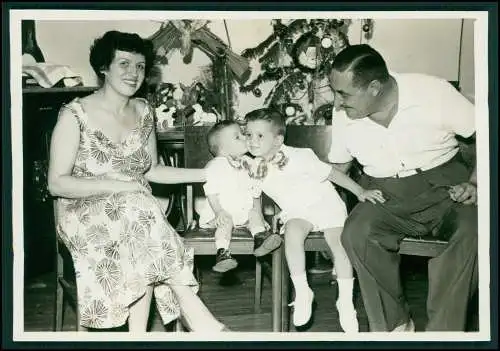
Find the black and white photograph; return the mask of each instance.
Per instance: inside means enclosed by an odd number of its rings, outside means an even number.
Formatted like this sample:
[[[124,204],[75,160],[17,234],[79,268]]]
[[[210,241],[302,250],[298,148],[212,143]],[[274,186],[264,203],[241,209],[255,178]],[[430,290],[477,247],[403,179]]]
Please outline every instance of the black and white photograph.
[[[85,341],[126,342],[198,341],[357,342],[384,341],[479,342],[495,340],[491,307],[498,297],[491,295],[491,238],[497,234],[490,226],[490,161],[489,38],[489,11],[353,11],[263,11],[128,9],[9,9],[9,57],[10,121],[11,178],[12,235],[7,244],[12,261],[11,285],[12,341]]]

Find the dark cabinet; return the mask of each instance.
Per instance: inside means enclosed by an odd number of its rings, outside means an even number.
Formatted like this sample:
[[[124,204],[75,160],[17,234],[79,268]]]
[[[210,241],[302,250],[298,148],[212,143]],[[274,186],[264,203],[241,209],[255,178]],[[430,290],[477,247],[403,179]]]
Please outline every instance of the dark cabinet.
[[[53,270],[55,261],[55,231],[52,202],[47,190],[47,175],[50,141],[51,133],[57,120],[59,110],[61,106],[76,97],[82,97],[93,92],[96,88],[82,87],[75,88],[23,88],[23,100],[22,104],[23,118],[23,174],[24,196],[23,201],[24,229],[25,277],[33,277]]]

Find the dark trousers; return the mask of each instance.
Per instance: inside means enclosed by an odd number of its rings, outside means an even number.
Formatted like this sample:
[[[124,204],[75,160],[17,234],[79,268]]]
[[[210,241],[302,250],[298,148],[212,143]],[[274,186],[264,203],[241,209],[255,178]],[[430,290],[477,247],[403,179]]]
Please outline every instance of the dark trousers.
[[[468,302],[478,285],[477,258],[477,207],[473,205],[464,205],[452,202],[447,191],[448,187],[468,180],[469,172],[457,156],[445,164],[406,178],[376,178],[364,176],[360,183],[367,189],[381,189],[387,200],[384,204],[360,203],[352,210],[345,224],[342,236],[342,242],[357,274],[364,303],[371,331],[390,331],[409,320],[409,310],[403,292],[399,273],[400,257],[398,251],[401,240],[406,236],[438,235],[449,242],[445,250],[437,257],[430,259],[428,266],[429,285],[427,303],[428,322],[426,331],[463,331],[465,327]]]

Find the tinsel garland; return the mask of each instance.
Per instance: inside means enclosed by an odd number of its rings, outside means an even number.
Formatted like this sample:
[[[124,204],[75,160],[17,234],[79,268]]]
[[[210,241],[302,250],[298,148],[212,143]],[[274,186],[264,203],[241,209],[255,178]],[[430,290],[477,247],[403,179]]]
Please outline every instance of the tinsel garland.
[[[277,33],[273,32],[269,37],[256,47],[254,48],[245,49],[241,54],[242,57],[249,59],[253,59],[258,56],[262,55],[267,48],[274,42],[277,37]]]

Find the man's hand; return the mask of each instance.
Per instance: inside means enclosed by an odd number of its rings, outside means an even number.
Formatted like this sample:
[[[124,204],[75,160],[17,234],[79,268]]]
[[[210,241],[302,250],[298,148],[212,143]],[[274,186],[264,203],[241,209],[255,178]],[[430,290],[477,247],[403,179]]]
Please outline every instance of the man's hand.
[[[360,202],[364,202],[367,200],[375,204],[378,202],[384,203],[385,202],[385,198],[383,196],[382,191],[378,190],[363,190],[357,197]]]
[[[450,195],[450,197],[453,201],[462,203],[466,205],[473,204],[477,204],[477,187],[473,184],[469,182],[463,182],[463,183],[449,187],[448,191]]]

